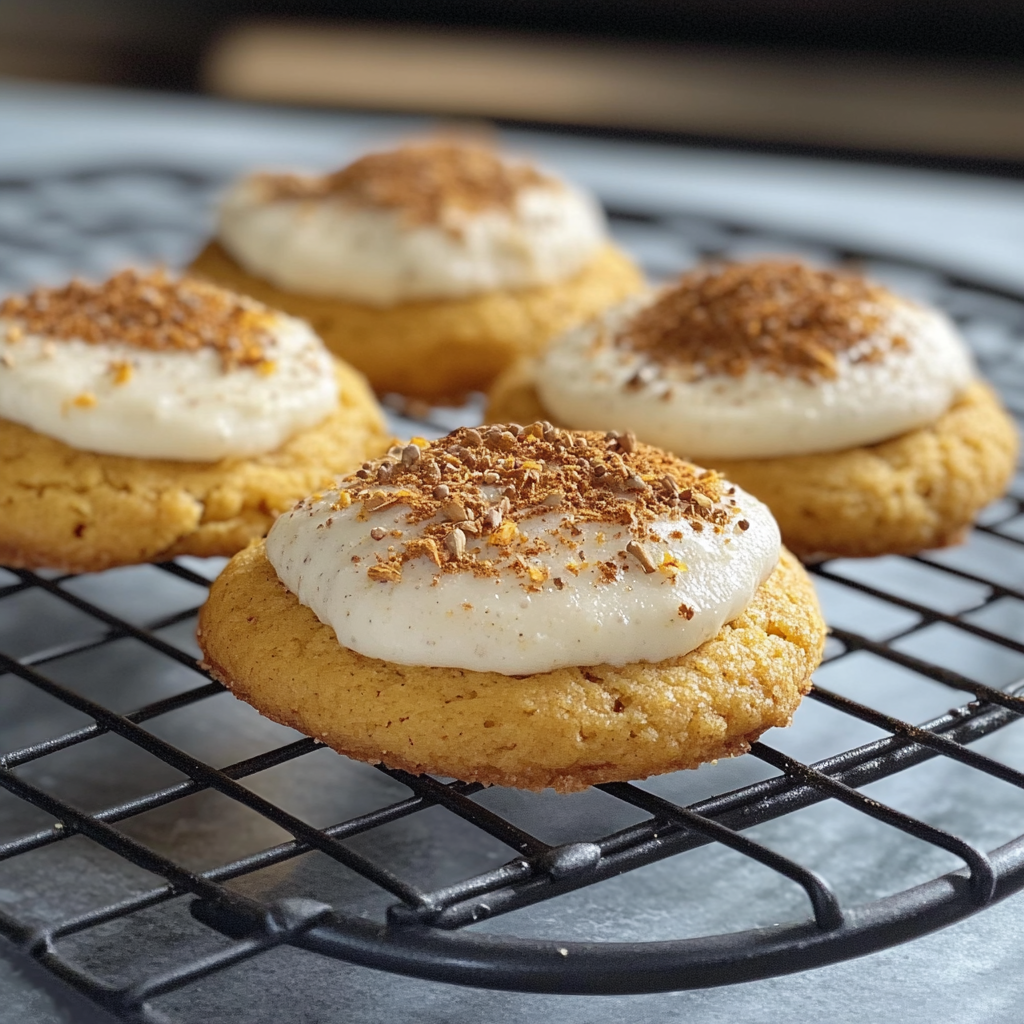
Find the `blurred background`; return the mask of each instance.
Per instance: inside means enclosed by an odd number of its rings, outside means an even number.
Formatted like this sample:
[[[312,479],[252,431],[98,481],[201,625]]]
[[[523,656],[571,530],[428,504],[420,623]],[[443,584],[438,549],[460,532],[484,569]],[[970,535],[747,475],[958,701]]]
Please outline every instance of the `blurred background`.
[[[293,105],[428,113],[452,117],[569,126],[582,131],[640,135],[782,151],[819,152],[985,169],[1018,176],[1024,167],[1024,0],[449,0],[4,0],[0,5],[0,76],[200,93]]]

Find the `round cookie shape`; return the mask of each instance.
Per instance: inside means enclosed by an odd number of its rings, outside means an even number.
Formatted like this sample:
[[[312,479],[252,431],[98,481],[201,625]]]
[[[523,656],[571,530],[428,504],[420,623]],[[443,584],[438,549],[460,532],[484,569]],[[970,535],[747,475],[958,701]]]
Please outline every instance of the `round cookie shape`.
[[[0,565],[88,572],[182,555],[230,555],[265,533],[276,517],[303,495],[383,449],[386,435],[382,414],[362,376],[333,358],[307,325],[205,281],[127,270],[95,286],[79,281],[8,298],[0,306]]]
[[[345,365],[335,363],[339,400],[336,410],[316,426],[300,431],[273,452],[245,458],[228,458],[209,463],[134,458],[84,451],[0,418],[0,564],[21,568],[53,568],[68,572],[94,572],[121,565],[168,560],[179,555],[231,555],[268,530],[277,516],[303,495],[385,448],[388,436],[381,412],[364,379]]]
[[[260,542],[237,554],[215,583],[200,615],[198,637],[208,669],[234,692],[270,718],[299,729],[351,757],[416,773],[427,772],[489,784],[572,792],[598,783],[642,778],[740,754],[769,727],[788,725],[821,657],[825,632],[809,578],[788,552],[742,614],[689,654],[657,663],[570,668],[518,677],[489,672],[410,666],[363,656],[339,645],[334,634],[280,582]]]
[[[553,337],[643,289],[643,277],[631,259],[607,241],[601,209],[581,191],[526,164],[512,163],[480,146],[443,143],[404,147],[365,157],[331,176],[254,175],[240,183],[226,198],[219,235],[194,260],[191,271],[308,321],[332,352],[364,373],[378,393],[395,392],[433,402],[461,402],[469,392],[485,389],[499,372],[521,355],[537,352]]]

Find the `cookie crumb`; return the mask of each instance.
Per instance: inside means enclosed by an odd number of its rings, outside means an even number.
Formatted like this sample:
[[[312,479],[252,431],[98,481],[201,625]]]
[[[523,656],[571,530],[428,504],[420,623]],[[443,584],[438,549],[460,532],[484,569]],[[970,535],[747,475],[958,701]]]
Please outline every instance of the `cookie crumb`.
[[[401,581],[402,573],[401,564],[396,561],[386,561],[370,567],[367,571],[367,576],[372,580],[376,582],[389,583],[397,583]]]

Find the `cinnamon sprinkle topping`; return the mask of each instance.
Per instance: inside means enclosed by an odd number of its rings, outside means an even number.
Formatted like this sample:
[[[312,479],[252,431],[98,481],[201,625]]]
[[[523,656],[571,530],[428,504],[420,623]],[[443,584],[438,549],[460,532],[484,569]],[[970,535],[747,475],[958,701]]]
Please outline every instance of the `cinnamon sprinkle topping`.
[[[664,551],[665,541],[652,527],[657,521],[672,520],[679,526],[671,535],[682,538],[684,529],[720,531],[740,515],[724,491],[728,486],[714,470],[704,470],[636,440],[632,435],[562,430],[544,421],[524,427],[514,423],[459,429],[436,441],[415,440],[418,456],[410,459],[407,446],[394,446],[385,457],[340,480],[330,507],[336,512],[350,506],[375,540],[383,541],[390,531],[374,522],[379,512],[402,508],[405,522],[416,527],[416,538],[377,554],[367,576],[379,582],[398,582],[404,563],[426,557],[443,573],[466,572],[493,578],[511,570],[529,592],[547,580],[547,573],[527,561],[544,552],[564,550],[566,571],[574,577],[591,564],[605,583],[618,578],[619,568],[614,562],[589,562],[580,545],[581,523],[607,523],[633,560],[633,570],[649,574],[661,571],[669,584],[687,568]],[[318,495],[296,506],[311,511]],[[558,589],[566,585],[560,576],[551,581]]]
[[[258,177],[268,201],[279,199],[315,199],[338,196],[358,206],[400,210],[405,221],[412,225],[441,224],[448,209],[475,212],[490,209],[511,210],[519,192],[527,187],[557,187],[557,182],[527,163],[505,161],[494,150],[478,144],[453,142],[445,140],[409,144],[393,150],[368,154],[336,172],[321,176],[266,174]]]
[[[126,270],[95,286],[76,279],[59,288],[39,288],[25,295],[11,296],[0,303],[0,317],[16,321],[7,331],[8,340],[28,332],[65,340],[77,339],[92,344],[120,342],[142,349],[158,351],[196,351],[207,347],[218,353],[224,371],[242,367],[262,367],[265,363],[265,348],[275,314],[255,301],[210,284],[190,278],[174,278],[161,270],[150,273]],[[128,380],[129,368],[118,384]]]
[[[747,263],[711,263],[688,272],[652,304],[639,311],[618,334],[616,344],[645,354],[655,362],[679,362],[692,365],[696,377],[722,373],[739,378],[752,366],[781,376],[790,375],[809,380],[835,378],[837,370],[837,354],[851,352],[852,361],[875,361],[885,354],[876,341],[892,296],[885,289],[850,273],[816,269],[795,261],[767,260]],[[884,347],[905,348],[905,339],[892,337]]]

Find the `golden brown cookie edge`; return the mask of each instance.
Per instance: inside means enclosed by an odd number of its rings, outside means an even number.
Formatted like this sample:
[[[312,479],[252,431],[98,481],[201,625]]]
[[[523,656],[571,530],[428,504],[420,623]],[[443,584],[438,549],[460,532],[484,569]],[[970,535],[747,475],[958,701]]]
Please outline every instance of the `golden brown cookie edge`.
[[[578,273],[560,282],[515,290],[501,290],[461,299],[413,301],[382,309],[340,299],[300,295],[285,291],[243,269],[218,242],[212,241],[194,258],[190,272],[308,321],[335,354],[365,374],[378,393],[393,392],[439,404],[463,402],[469,392],[485,390],[502,370],[525,353],[537,352],[549,339],[645,288],[642,274],[628,256],[608,242]]]
[[[199,618],[199,642],[211,673],[264,715],[313,736],[347,756],[415,773],[429,772],[473,782],[569,792],[599,783],[643,778],[743,753],[766,728],[788,724],[821,658],[825,629],[809,577],[788,551],[743,615],[689,655],[653,665],[594,666],[518,678],[465,670],[412,667],[364,657],[339,645],[335,636],[280,583],[260,543],[237,555],[214,585]],[[599,727],[615,730],[611,743],[606,732],[592,754],[582,756],[571,738]],[[526,735],[499,719],[502,711],[523,711]],[[663,733],[674,725],[681,733],[652,735],[651,717],[660,708]],[[412,710],[425,694],[431,714],[421,723]],[[534,715],[542,716],[544,736],[535,736]],[[519,739],[523,751],[501,749]],[[434,727],[447,731],[443,740],[430,732]]]

